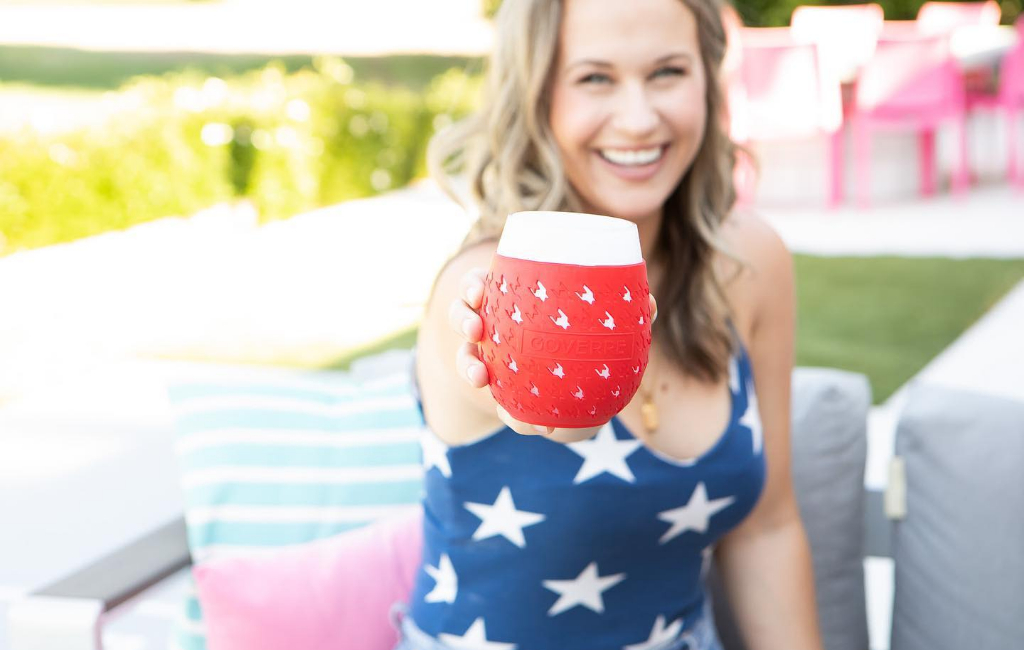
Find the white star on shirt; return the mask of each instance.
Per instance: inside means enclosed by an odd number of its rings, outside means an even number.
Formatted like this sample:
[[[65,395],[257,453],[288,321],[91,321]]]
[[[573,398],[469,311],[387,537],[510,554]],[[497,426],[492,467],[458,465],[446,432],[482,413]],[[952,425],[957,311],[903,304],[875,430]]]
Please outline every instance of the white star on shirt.
[[[672,524],[671,528],[660,538],[659,543],[664,544],[688,530],[692,530],[701,533],[706,533],[710,518],[733,503],[735,497],[725,497],[708,501],[706,488],[704,482],[699,482],[686,505],[682,507],[673,509],[659,513],[658,518]]]
[[[500,643],[487,640],[484,620],[481,616],[473,622],[464,635],[460,636],[444,633],[438,634],[438,639],[446,646],[454,649],[477,650],[516,650],[517,645],[512,643]]]
[[[597,563],[592,561],[574,580],[546,580],[542,583],[546,588],[559,594],[559,598],[548,612],[548,616],[555,616],[578,605],[584,606],[598,613],[603,613],[604,609],[602,593],[627,578],[625,573],[602,577],[599,577]]]
[[[747,392],[748,398],[747,409],[739,421],[740,424],[747,427],[751,430],[752,437],[753,453],[760,454],[763,444],[763,430],[762,423],[760,418],[757,397],[752,384],[747,381]]]
[[[516,510],[509,487],[505,485],[502,489],[493,505],[466,502],[464,507],[483,521],[473,534],[473,540],[479,540],[486,539],[500,534],[521,549],[526,546],[523,528],[545,521],[545,516],[541,514]]]
[[[424,571],[435,580],[435,588],[424,597],[425,602],[432,603],[442,602],[451,604],[456,600],[458,579],[448,554],[441,554],[437,568],[427,564]]]
[[[650,650],[668,643],[676,639],[683,625],[683,619],[678,619],[666,628],[664,615],[659,615],[656,619],[650,635],[647,641],[636,644],[632,644],[624,647],[623,650]]]
[[[585,459],[572,482],[577,485],[606,472],[630,483],[635,482],[635,477],[625,459],[642,445],[639,440],[617,440],[611,421],[601,428],[594,438],[565,445],[571,450]]]
[[[448,447],[430,431],[426,431],[421,438],[421,445],[423,456],[423,465],[425,474],[433,467],[437,467],[444,477],[449,478],[452,476],[452,472],[448,456],[447,455]]]

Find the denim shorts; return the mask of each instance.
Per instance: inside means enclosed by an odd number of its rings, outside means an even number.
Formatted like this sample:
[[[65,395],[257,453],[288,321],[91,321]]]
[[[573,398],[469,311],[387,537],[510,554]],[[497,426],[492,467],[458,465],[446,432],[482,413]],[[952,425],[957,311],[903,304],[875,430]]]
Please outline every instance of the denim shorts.
[[[709,601],[705,600],[704,610],[700,619],[688,630],[682,633],[679,637],[650,650],[723,650],[715,629]],[[400,640],[394,650],[453,650],[418,628],[409,616],[405,616],[405,603],[397,603],[392,609],[392,624],[399,630]]]

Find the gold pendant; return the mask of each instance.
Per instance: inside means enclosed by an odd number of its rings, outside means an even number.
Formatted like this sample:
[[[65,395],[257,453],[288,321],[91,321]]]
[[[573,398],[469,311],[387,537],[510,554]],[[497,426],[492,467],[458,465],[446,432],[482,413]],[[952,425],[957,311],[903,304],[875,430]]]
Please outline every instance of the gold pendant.
[[[651,433],[659,427],[657,408],[651,396],[646,394],[641,409],[642,421],[647,433]]]

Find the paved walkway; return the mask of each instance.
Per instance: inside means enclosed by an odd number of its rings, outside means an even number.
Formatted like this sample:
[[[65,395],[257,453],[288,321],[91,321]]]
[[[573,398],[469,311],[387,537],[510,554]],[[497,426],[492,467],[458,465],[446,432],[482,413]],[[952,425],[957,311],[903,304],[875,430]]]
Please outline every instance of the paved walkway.
[[[912,199],[899,201],[881,202],[866,210],[846,206],[833,210],[822,208],[760,208],[793,250],[821,255],[870,256],[874,255],[1012,258],[1024,258],[1024,190],[1015,190],[1004,184],[992,184],[972,189],[966,196],[957,197],[944,193],[927,200]]]
[[[463,213],[435,188],[423,186],[394,192],[380,198],[349,202],[260,227],[247,207],[218,206],[188,219],[166,219],[80,241],[0,258],[0,302],[5,312],[0,321],[0,398],[47,385],[54,374],[87,369],[111,357],[154,356],[256,363],[318,363],[417,322],[435,272],[458,245],[469,223]]]

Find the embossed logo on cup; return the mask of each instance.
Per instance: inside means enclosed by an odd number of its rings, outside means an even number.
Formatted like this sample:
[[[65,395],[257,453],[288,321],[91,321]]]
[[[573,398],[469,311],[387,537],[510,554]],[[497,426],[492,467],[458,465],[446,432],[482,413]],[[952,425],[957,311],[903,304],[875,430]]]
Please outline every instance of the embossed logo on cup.
[[[519,340],[518,352],[528,356],[553,356],[568,360],[584,361],[589,360],[630,360],[634,353],[635,334],[631,333],[615,334],[582,334],[570,335],[524,329],[523,334]]]

